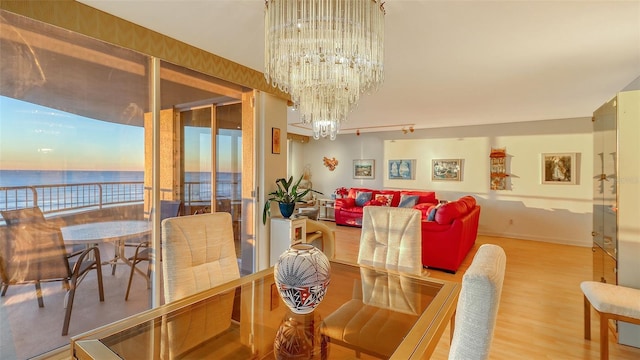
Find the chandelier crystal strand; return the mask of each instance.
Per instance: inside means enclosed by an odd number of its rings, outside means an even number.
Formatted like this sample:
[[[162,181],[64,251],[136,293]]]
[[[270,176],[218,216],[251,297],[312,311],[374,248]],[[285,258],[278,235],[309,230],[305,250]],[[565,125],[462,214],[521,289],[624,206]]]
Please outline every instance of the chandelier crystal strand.
[[[358,101],[361,93],[375,91],[383,81],[384,33],[384,6],[380,0],[265,0],[265,77],[268,83],[289,94],[303,122],[312,124],[314,138],[325,137],[335,138],[341,124]]]

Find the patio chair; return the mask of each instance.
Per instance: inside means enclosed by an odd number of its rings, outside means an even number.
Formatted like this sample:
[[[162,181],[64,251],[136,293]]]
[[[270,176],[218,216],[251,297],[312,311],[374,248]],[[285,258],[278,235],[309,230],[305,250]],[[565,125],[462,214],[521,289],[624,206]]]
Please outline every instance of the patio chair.
[[[150,255],[149,241],[143,241],[135,244],[127,243],[123,246],[134,246],[135,248],[134,255],[128,258],[131,266],[127,288],[125,296],[125,301],[127,301],[129,296],[132,280],[136,269],[136,265],[143,261],[147,261],[147,273],[146,271],[147,288],[150,288],[149,279],[150,279],[151,271]],[[175,201],[171,200],[161,200],[160,205],[160,221],[161,221],[167,218],[180,216],[183,206],[183,202],[178,200]],[[157,254],[161,254],[160,250]]]
[[[35,284],[38,303],[39,307],[44,307],[44,303],[41,288],[41,282],[62,281],[67,291],[66,309],[62,331],[62,336],[67,336],[75,293],[81,278],[94,268],[97,272],[98,288],[100,301],[104,301],[104,296],[99,249],[94,246],[77,252],[67,253],[59,227],[49,225],[38,207],[30,208],[0,212],[7,225],[0,239],[0,274],[2,281],[2,289],[1,296],[5,296],[9,285],[15,285],[29,283]]]
[[[421,275],[423,270],[421,256],[421,212],[415,209],[380,206],[364,206],[363,211],[363,216],[361,236],[358,259],[358,264],[382,268],[389,270]]]

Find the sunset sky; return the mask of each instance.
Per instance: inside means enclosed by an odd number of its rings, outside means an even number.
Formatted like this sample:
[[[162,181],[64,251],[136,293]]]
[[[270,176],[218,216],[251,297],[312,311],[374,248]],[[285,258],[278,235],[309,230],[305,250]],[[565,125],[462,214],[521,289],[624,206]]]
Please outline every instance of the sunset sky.
[[[96,120],[6,97],[0,96],[0,170],[99,170],[140,171],[144,170],[144,128]],[[191,164],[187,164],[187,171],[210,171],[210,152],[211,140],[208,134],[202,135],[202,131],[185,132],[192,133],[200,139],[187,140],[185,144],[192,144],[187,150],[187,158],[195,161]],[[227,161],[221,161],[221,170],[226,171],[229,166]],[[225,148],[226,139],[219,139],[221,148]],[[200,156],[194,156],[200,148]],[[194,149],[193,144],[198,144]]]

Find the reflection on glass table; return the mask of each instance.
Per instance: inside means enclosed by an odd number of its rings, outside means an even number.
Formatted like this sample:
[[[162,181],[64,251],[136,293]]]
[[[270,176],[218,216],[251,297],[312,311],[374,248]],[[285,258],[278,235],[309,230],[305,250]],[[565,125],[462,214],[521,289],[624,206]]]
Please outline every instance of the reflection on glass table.
[[[239,279],[178,301],[170,303],[73,338],[71,346],[77,359],[141,359],[180,358],[207,359],[282,359],[295,358],[294,352],[302,352],[316,359],[369,358],[381,357],[386,358],[408,359],[429,357],[455,310],[460,284],[431,278],[397,274],[365,267],[337,262],[331,262],[331,281],[325,298],[313,313],[304,316],[292,314],[279,297],[274,281],[272,268]],[[206,327],[190,328],[194,316],[209,316]],[[363,326],[349,326],[354,320]],[[297,344],[287,343],[286,336]],[[342,327],[342,335],[335,334]]]

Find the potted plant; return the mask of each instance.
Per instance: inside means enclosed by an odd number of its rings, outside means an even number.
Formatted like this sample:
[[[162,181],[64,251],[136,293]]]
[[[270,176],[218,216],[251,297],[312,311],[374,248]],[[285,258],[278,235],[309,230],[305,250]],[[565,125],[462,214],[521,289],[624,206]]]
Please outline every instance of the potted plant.
[[[304,174],[303,174],[292,187],[293,179],[293,175],[287,180],[282,178],[276,179],[277,190],[274,191],[268,194],[269,198],[265,201],[263,212],[263,224],[266,224],[267,216],[270,216],[271,201],[276,201],[279,203],[280,211],[285,218],[289,218],[293,212],[295,205],[295,203],[300,202],[301,199],[310,192],[314,192],[319,194],[323,194],[310,188],[299,191],[298,190],[300,183],[303,178]]]

